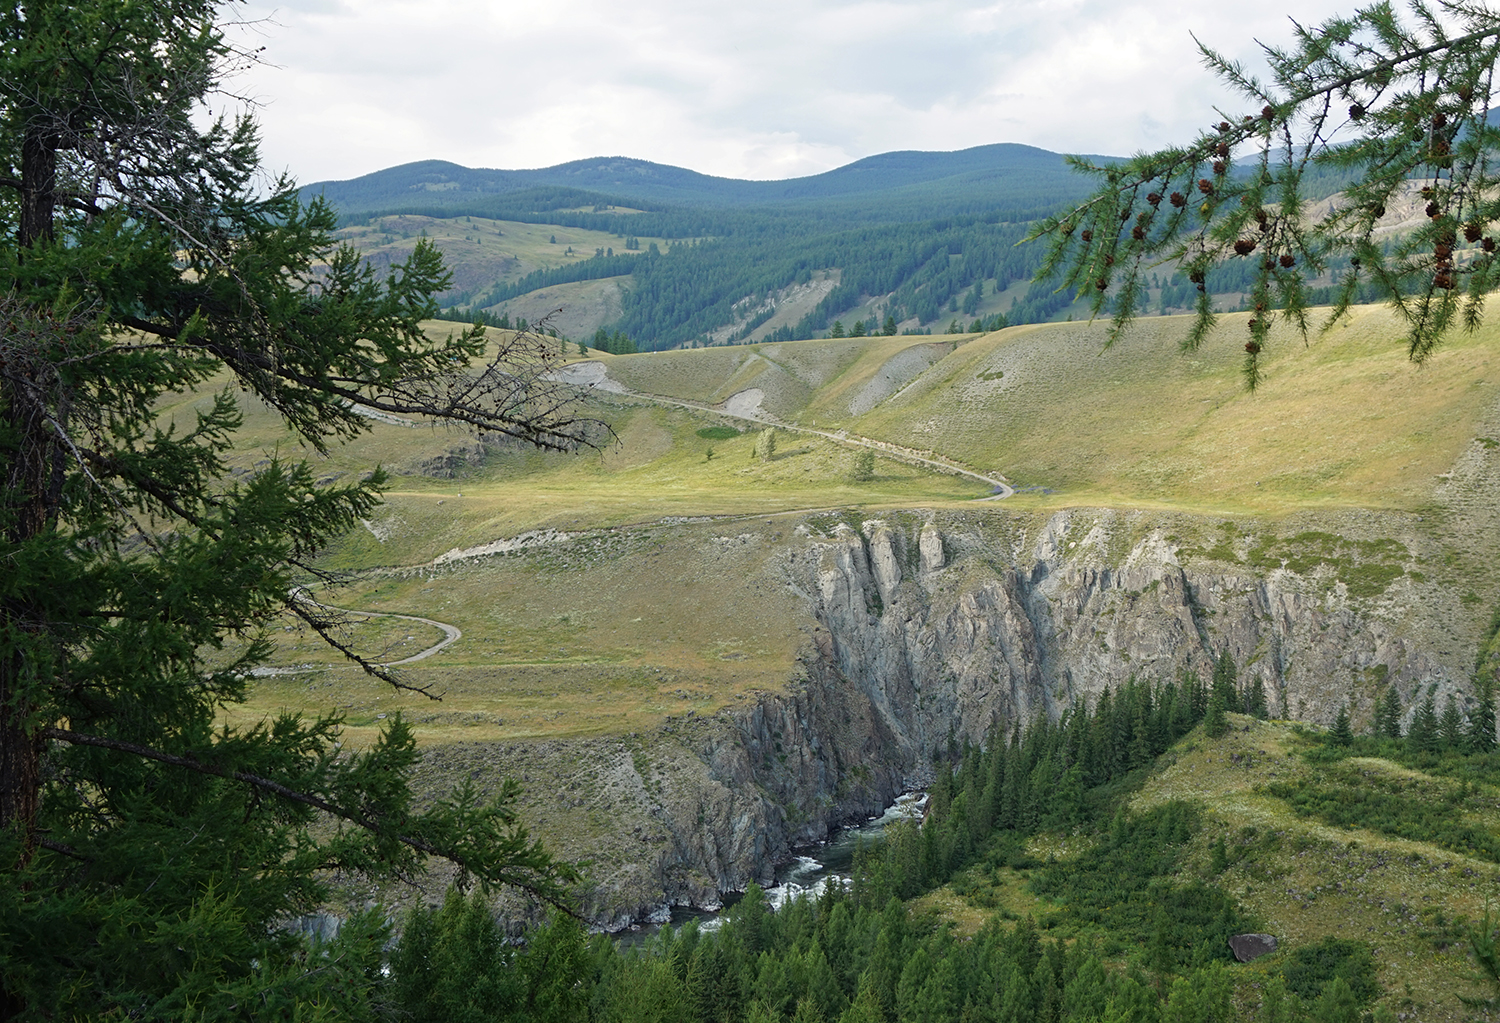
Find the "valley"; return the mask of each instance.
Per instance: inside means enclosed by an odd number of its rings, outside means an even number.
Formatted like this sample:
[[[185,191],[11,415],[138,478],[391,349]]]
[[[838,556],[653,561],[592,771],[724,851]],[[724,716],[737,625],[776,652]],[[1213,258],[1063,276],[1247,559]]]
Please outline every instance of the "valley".
[[[462,629],[462,639],[399,671],[442,701],[391,693],[287,625],[275,663],[304,671],[264,678],[228,720],[248,722],[280,709],[343,712],[346,743],[367,744],[399,709],[424,749],[419,788],[434,797],[464,778],[486,790],[519,778],[524,822],[562,856],[585,862],[591,881],[586,912],[603,927],[660,917],[671,905],[713,906],[754,880],[766,884],[789,851],[883,810],[899,793],[928,785],[945,751],[1043,715],[1053,718],[1131,683],[1210,675],[1223,652],[1265,688],[1275,736],[1278,777],[1302,776],[1298,721],[1326,727],[1344,707],[1358,732],[1371,726],[1381,697],[1393,687],[1410,715],[1425,696],[1473,707],[1472,673],[1500,596],[1495,495],[1500,494],[1500,332],[1459,336],[1418,369],[1391,351],[1386,311],[1361,307],[1324,339],[1280,345],[1260,391],[1245,392],[1228,344],[1181,355],[1172,317],[1139,322],[1127,343],[1106,349],[1088,324],[1031,325],[983,335],[858,338],[575,359],[563,372],[587,388],[588,409],[610,428],[593,452],[547,454],[387,423],[317,462],[329,480],[379,462],[398,472],[384,505],[319,559],[347,581],[316,591],[330,605],[427,617]],[[1168,796],[1201,805],[1229,833],[1275,825],[1282,842],[1331,865],[1347,840],[1295,816],[1246,774],[1222,771],[1230,746],[1201,739],[1144,779],[1137,806]],[[1473,918],[1484,889],[1442,849],[1360,832],[1359,845],[1433,873],[1422,905]],[[1337,915],[1309,914],[1248,877],[1239,897],[1292,941],[1338,932]],[[991,901],[1042,914],[1047,905],[1002,871],[992,895],[934,893],[930,907],[968,927]],[[1416,922],[1389,939],[1429,964],[1413,975],[1384,955],[1379,961],[1429,1005],[1463,964],[1451,955],[1435,974]],[[436,642],[437,631],[396,619],[370,619],[361,649],[405,653]],[[242,458],[278,444],[272,419],[250,417]],[[1406,869],[1368,891],[1358,897],[1399,902],[1412,874]],[[994,485],[938,468],[962,468],[1016,489],[996,502]],[[855,461],[864,443],[875,444],[874,468],[862,478]],[[1036,838],[1062,856],[1066,835]]]
[[[1500,63],[1500,20],[1483,6],[1374,6],[1319,25],[1293,22],[1294,46],[1197,47],[1230,103],[1157,74],[1151,115],[1096,139],[1160,133],[1188,141],[1131,157],[1069,156],[1018,143],[883,153],[805,177],[746,181],[618,155],[505,171],[428,160],[306,185],[271,164],[347,173],[372,153],[561,160],[613,143],[745,173],[821,167],[897,137],[963,145],[1063,99],[1042,140],[1086,139],[1121,87],[1078,101],[1067,93],[1161,27],[1117,11],[1107,33],[1056,24],[1066,59],[1006,12],[799,12],[797,38],[772,25],[776,54],[836,27],[859,55],[817,44],[793,76],[750,30],[766,11],[534,13],[568,55],[597,35],[614,78],[580,74],[546,45],[547,73],[518,79],[514,11],[482,11],[443,63],[398,79],[389,55],[421,49],[454,11],[299,10],[288,66],[258,41],[285,26],[206,3],[18,5],[8,19],[7,291],[0,303],[0,853],[0,1020],[251,1018],[579,1023],[1469,1023],[1500,1017],[1500,325],[1483,315],[1500,282],[1493,69]],[[263,160],[258,81],[273,70],[298,82],[292,121],[315,128],[317,146]],[[873,45],[913,15],[940,33],[901,32],[899,64]],[[806,87],[821,125],[788,131]],[[694,33],[730,28],[733,54]],[[766,72],[787,103],[754,98]]]

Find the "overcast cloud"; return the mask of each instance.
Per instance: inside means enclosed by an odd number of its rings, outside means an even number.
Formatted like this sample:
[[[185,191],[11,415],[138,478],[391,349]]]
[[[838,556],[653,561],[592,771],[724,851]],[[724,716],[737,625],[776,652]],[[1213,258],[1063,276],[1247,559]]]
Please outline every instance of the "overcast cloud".
[[[1019,142],[1065,152],[1124,154],[1188,138],[1228,99],[1199,62],[1193,34],[1228,55],[1257,64],[1258,40],[1284,44],[1291,39],[1290,13],[1307,25],[1352,7],[1323,0],[1238,14],[1221,4],[1008,0],[756,0],[731,4],[688,0],[497,0],[293,0],[273,6],[254,0],[243,11],[267,62],[233,83],[259,100],[266,163],[305,182],[347,178],[410,161],[439,158],[474,167],[531,168],[598,155],[631,156],[725,176],[770,179],[817,173],[875,153],[905,149],[950,150],[996,142]]]

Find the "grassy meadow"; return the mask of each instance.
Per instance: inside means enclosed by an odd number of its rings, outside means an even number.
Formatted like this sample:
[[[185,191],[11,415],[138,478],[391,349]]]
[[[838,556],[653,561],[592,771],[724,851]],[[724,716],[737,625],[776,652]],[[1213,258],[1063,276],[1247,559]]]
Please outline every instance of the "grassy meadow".
[[[1166,507],[1196,512],[1281,515],[1297,509],[1345,507],[1412,509],[1426,505],[1436,484],[1470,444],[1493,442],[1492,408],[1500,397],[1500,330],[1491,324],[1470,335],[1458,331],[1421,366],[1405,360],[1398,325],[1384,307],[1361,307],[1327,334],[1307,342],[1285,330],[1263,354],[1264,380],[1253,394],[1244,387],[1240,339],[1247,314],[1225,314],[1217,333],[1196,353],[1179,351],[1188,317],[1140,319],[1121,343],[1106,348],[1104,324],[1061,323],[1020,327],[978,337],[886,338],[801,342],[608,359],[610,375],[634,390],[715,404],[747,386],[765,391],[764,408],[789,422],[851,433],[933,451],[984,472],[1000,472],[1016,485],[1052,492],[1019,494],[1016,503],[1028,507],[1083,505]]]
[[[424,742],[577,737],[648,730],[674,715],[706,715],[761,690],[781,688],[814,623],[782,583],[779,565],[785,545],[803,542],[784,520],[756,520],[671,524],[637,530],[596,530],[565,543],[417,569],[377,570],[356,574],[346,586],[318,590],[319,598],[335,606],[423,615],[461,628],[464,637],[432,658],[398,668],[405,680],[442,695],[441,702],[391,691],[390,687],[317,650],[317,640],[291,622],[278,635],[278,663],[302,671],[256,681],[251,702],[231,712],[233,720],[250,720],[282,708],[311,712],[337,710],[347,717],[350,742],[372,740],[384,715],[402,709]],[[412,654],[420,636],[436,644],[437,631],[408,620],[375,618],[384,636],[359,637],[363,652]]]
[[[804,638],[806,608],[776,575],[776,552],[801,541],[796,526],[811,512],[848,508],[869,517],[911,508],[984,510],[984,515],[1041,515],[1072,505],[1301,522],[1374,509],[1453,534],[1442,542],[1453,564],[1425,568],[1436,580],[1483,565],[1494,505],[1485,476],[1468,477],[1470,512],[1454,514],[1441,503],[1455,465],[1484,455],[1500,437],[1500,335],[1492,328],[1453,337],[1421,367],[1405,361],[1387,312],[1369,307],[1310,345],[1285,337],[1270,349],[1265,381],[1254,394],[1243,388],[1234,315],[1199,353],[1178,351],[1185,318],[1142,320],[1119,346],[1103,349],[1101,325],[1051,324],[977,335],[843,339],[594,357],[628,393],[590,392],[587,409],[613,431],[598,449],[570,455],[482,445],[452,430],[375,423],[369,433],[323,456],[296,446],[267,409],[250,406],[233,460],[244,471],[271,458],[309,458],[325,483],[351,479],[379,464],[393,475],[384,506],[324,553],[321,567],[346,574],[347,584],[317,591],[338,607],[426,616],[459,626],[464,639],[402,671],[446,694],[441,704],[391,695],[383,685],[342,665],[290,621],[277,636],[279,666],[313,665],[314,676],[262,679],[242,717],[284,707],[345,711],[355,738],[370,733],[395,704],[415,718],[424,741],[598,734],[645,729],[689,708],[701,714],[787,681]],[[921,450],[1009,480],[1021,491],[1005,502],[974,504],[990,487],[878,452],[871,479],[855,479],[859,437]],[[436,641],[436,631],[412,621],[375,618],[354,626],[358,649],[391,661]],[[761,393],[760,409],[783,425],[770,460],[753,456],[762,425],[713,409],[753,389]],[[542,546],[472,559],[453,554],[528,535]],[[162,411],[183,424],[203,395]],[[1470,570],[1462,585],[1486,591]]]

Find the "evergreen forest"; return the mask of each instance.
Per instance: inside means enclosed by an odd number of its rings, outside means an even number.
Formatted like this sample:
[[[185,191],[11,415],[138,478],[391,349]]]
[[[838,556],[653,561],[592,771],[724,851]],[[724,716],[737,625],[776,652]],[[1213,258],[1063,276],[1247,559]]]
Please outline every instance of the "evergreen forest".
[[[976,746],[955,747],[938,763],[924,821],[905,821],[857,851],[851,878],[775,907],[754,884],[712,927],[693,921],[634,944],[586,932],[562,913],[528,930],[523,941],[508,939],[483,897],[451,890],[442,905],[408,910],[392,955],[390,980],[372,996],[423,1022],[460,1019],[674,1021],[701,1023],[919,1023],[962,1020],[989,1023],[1216,1023],[1222,1021],[1337,1023],[1396,1019],[1400,998],[1380,985],[1370,942],[1332,935],[1243,965],[1232,956],[1229,938],[1262,925],[1220,883],[1227,870],[1254,870],[1289,840],[1284,832],[1249,829],[1204,843],[1202,804],[1170,799],[1149,808],[1130,807],[1146,778],[1170,764],[1183,742],[1195,745],[1266,719],[1265,694],[1256,682],[1240,687],[1234,661],[1224,656],[1206,684],[1190,672],[1163,685],[1132,681],[1050,722],[1044,715]],[[1486,686],[1474,711],[1444,725],[1427,704],[1416,709],[1410,734],[1389,734],[1389,717],[1360,737],[1339,728],[1307,734],[1302,757],[1318,771],[1319,784],[1291,794],[1297,811],[1338,825],[1351,815],[1367,826],[1497,860],[1488,838],[1454,829],[1439,803],[1383,798],[1379,788],[1353,783],[1351,758],[1380,755],[1452,780],[1455,799],[1474,797],[1468,779],[1495,776],[1494,688]],[[1496,963],[1481,925],[1446,920],[1433,932],[1436,946],[1470,943],[1478,966]],[[927,901],[940,885],[990,909],[966,932]],[[1023,879],[1045,910],[1018,916],[996,881],[1002,874]],[[1062,837],[1082,850],[1064,862],[1038,854],[1040,836]]]
[[[953,153],[883,154],[819,176],[787,182],[731,181],[639,161],[625,161],[641,173],[621,174],[618,161],[600,160],[528,172],[475,171],[435,161],[394,168],[351,181],[307,185],[301,194],[322,197],[337,207],[344,225],[377,224],[388,216],[477,217],[605,232],[619,239],[586,259],[541,267],[445,295],[446,318],[479,322],[506,314],[506,303],[559,285],[628,278],[619,315],[603,326],[633,339],[642,352],[699,345],[733,327],[729,341],[745,340],[774,314],[779,293],[835,272],[838,282],[812,309],[756,339],[776,341],[828,336],[839,318],[874,301],[881,310],[873,334],[887,316],[907,330],[972,332],[1060,318],[1074,309],[1075,293],[1051,279],[1034,281],[1045,259],[1044,245],[1023,243],[1035,221],[1085,196],[1090,180],[1069,169],[1062,156],[1022,146],[994,145]],[[1185,312],[1193,306],[1199,289],[1167,264],[1156,272],[1150,313]],[[1254,274],[1247,264],[1217,268],[1209,285],[1224,295],[1248,293]],[[1347,176],[1316,174],[1308,187],[1320,194],[1335,192]],[[1010,295],[977,316],[983,298],[1011,290]],[[1359,297],[1378,300],[1380,288],[1369,284]],[[664,238],[640,249],[641,237]],[[1312,296],[1327,298],[1331,282]]]

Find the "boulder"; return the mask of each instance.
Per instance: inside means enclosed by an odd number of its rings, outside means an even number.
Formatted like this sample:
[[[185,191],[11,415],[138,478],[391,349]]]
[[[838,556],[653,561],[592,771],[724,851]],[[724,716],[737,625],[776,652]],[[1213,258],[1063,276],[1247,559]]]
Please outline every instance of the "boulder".
[[[1237,960],[1242,963],[1251,961],[1276,950],[1278,943],[1275,935],[1248,933],[1232,936],[1229,940],[1229,944]]]

